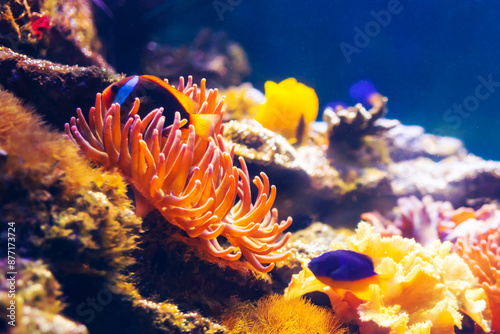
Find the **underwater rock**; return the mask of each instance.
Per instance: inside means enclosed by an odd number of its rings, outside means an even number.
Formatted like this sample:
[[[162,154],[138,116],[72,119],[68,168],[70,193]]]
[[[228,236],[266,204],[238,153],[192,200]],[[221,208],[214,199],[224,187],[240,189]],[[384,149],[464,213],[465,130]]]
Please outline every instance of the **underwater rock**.
[[[294,217],[294,228],[300,228],[300,216],[307,215],[321,220],[332,214],[339,205],[344,207],[343,213],[353,214],[351,218],[355,222],[359,217],[360,212],[349,211],[346,206],[352,209],[352,204],[354,199],[370,201],[380,195],[390,195],[390,176],[385,170],[371,167],[365,167],[342,163],[332,164],[326,155],[326,147],[318,145],[314,140],[308,140],[306,145],[295,147],[289,144],[285,138],[261,126],[258,122],[251,120],[238,121],[234,120],[224,124],[224,139],[235,146],[235,154],[244,157],[248,163],[250,174],[254,175],[263,169],[281,191],[277,198],[276,207]],[[335,220],[331,215],[328,219]]]
[[[96,33],[91,6],[91,2],[86,0],[82,1],[72,0],[66,1],[58,0],[24,1],[8,0],[2,2],[1,8],[0,25],[2,31],[0,35],[0,44],[25,55],[32,57],[69,65],[89,66],[93,65],[104,68],[108,71],[114,71],[98,53],[101,45]]]
[[[78,107],[89,108],[93,102],[96,91],[101,91],[111,83],[120,79],[120,76],[101,67],[94,66],[88,67],[71,66],[63,65],[44,60],[37,60],[15,52],[5,47],[0,47],[0,85],[25,101],[36,107],[37,112],[44,116],[45,120],[61,129],[68,118],[68,110],[74,110]]]
[[[156,300],[171,300],[184,309],[196,309],[201,310],[203,314],[214,316],[219,314],[230,306],[232,296],[237,296],[242,300],[254,300],[272,291],[270,276],[255,271],[248,263],[241,261],[229,261],[211,256],[204,249],[199,241],[189,237],[181,230],[171,224],[166,223],[158,213],[154,212],[144,218],[144,231],[141,235],[139,241],[140,250],[136,252],[137,263],[131,267],[137,288],[144,298]]]
[[[136,329],[142,333],[188,333],[211,334],[223,334],[228,331],[222,326],[214,322],[208,318],[206,318],[195,312],[182,312],[176,305],[167,302],[157,303],[146,300],[139,300],[137,304],[138,314],[144,317],[144,321],[150,321],[152,329],[146,329],[143,327]]]
[[[242,156],[248,161],[251,174],[262,168],[282,191],[277,198],[276,205],[281,211],[293,216],[296,227],[304,215],[333,225],[340,224],[351,226],[357,222],[361,213],[370,211],[375,208],[382,212],[393,207],[398,198],[414,195],[420,198],[428,194],[439,200],[449,200],[456,208],[472,200],[486,201],[500,196],[500,162],[485,161],[467,152],[459,139],[425,134],[421,127],[403,125],[398,121],[381,118],[371,125],[369,133],[357,138],[354,146],[348,141],[325,142],[326,128],[314,123],[309,134],[309,139],[304,145],[296,147],[286,144],[284,137],[264,128],[252,120],[231,121],[225,124],[224,139],[235,146],[235,154]]]
[[[419,126],[402,126],[400,122],[396,120],[381,119],[375,124],[380,128],[386,128],[385,141],[390,153],[390,159],[394,162],[416,159],[422,157],[428,158],[434,161],[438,161],[451,156],[464,156],[468,153],[464,148],[462,142],[458,139],[451,137],[444,137],[430,134],[426,134],[423,128]]]
[[[0,321],[0,331],[5,332],[12,326],[6,324],[11,318],[7,317],[7,311],[11,301],[15,301],[16,313],[15,321],[16,333],[63,334],[88,334],[87,328],[83,325],[72,321],[60,314],[63,309],[61,286],[47,267],[41,260],[33,261],[23,258],[17,258],[15,266],[16,269],[14,294],[9,289],[7,278],[12,276],[4,275],[0,275],[0,304],[2,308],[2,318]],[[13,271],[8,269],[7,261],[0,261],[0,272],[5,273]],[[12,299],[11,295],[15,295]]]
[[[198,80],[202,78],[206,78],[211,87],[217,87],[221,88],[240,84],[243,78],[250,74],[250,66],[245,52],[239,44],[229,39],[226,33],[222,32],[213,32],[209,29],[201,29],[193,42],[189,45],[177,47],[159,44],[155,42],[149,42],[143,55],[143,73],[160,77],[173,78],[177,78],[188,73]]]
[[[376,121],[387,113],[386,105],[388,100],[387,98],[377,94],[375,99],[372,100],[373,107],[367,111],[360,102],[352,107],[345,108],[339,105],[334,109],[328,106],[323,113],[323,121],[327,123],[329,137],[331,142],[341,141],[345,140],[352,141],[370,132],[375,122]]]
[[[428,194],[439,200],[448,200],[456,207],[465,205],[468,200],[487,198],[500,198],[500,162],[484,160],[471,154],[453,156],[436,162],[429,158],[421,157],[415,159],[398,162],[389,165],[388,169],[393,176],[392,187],[394,195],[398,197],[405,197],[413,195],[420,197]]]
[[[261,104],[265,103],[265,95],[260,91],[254,88],[251,83],[246,82],[236,86],[231,86],[221,91],[221,96],[225,96],[225,112],[223,116],[223,121],[226,122],[232,120],[254,119]]]
[[[54,261],[52,270],[55,274],[62,273],[68,274],[72,272],[95,274],[116,278],[114,275],[131,261],[129,252],[136,247],[134,240],[135,236],[140,227],[140,222],[131,209],[131,203],[126,194],[126,186],[119,174],[109,173],[93,168],[60,133],[52,132],[40,121],[40,117],[22,105],[20,101],[8,92],[0,91],[0,116],[4,121],[0,127],[0,147],[4,152],[0,164],[0,217],[2,224],[14,221],[19,232],[16,237],[19,246],[17,253],[23,256],[50,259]],[[2,240],[3,246],[7,240]]]

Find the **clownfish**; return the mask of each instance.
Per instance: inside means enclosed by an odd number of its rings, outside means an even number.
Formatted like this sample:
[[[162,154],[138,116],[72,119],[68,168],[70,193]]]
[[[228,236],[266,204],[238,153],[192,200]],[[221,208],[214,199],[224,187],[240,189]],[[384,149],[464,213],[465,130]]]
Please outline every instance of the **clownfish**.
[[[181,112],[181,119],[189,119],[189,124],[193,124],[197,135],[205,139],[213,135],[216,124],[220,119],[222,115],[208,114],[197,114],[199,106],[196,102],[164,81],[154,76],[148,75],[136,76],[138,75],[125,78],[111,85],[104,90],[102,94],[102,100],[106,108],[110,108],[113,103],[117,103],[120,105],[121,117],[121,122],[125,124],[126,118],[130,111],[136,98],[139,98],[140,104],[138,115],[142,118],[151,111],[157,108],[164,108],[162,115],[166,117],[165,124],[172,124],[174,119],[175,111]]]
[[[335,250],[323,254],[313,259],[309,262],[308,267],[317,279],[324,284],[334,288],[342,289],[351,291],[355,296],[363,300],[370,300],[373,292],[369,289],[371,284],[381,284],[382,282],[379,276],[374,270],[374,265],[372,259],[368,256],[364,254],[348,250]]]

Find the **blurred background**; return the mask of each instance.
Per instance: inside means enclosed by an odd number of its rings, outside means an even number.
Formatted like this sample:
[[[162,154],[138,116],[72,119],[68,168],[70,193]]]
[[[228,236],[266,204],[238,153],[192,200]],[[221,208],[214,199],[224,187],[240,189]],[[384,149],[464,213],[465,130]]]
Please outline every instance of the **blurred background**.
[[[94,0],[93,7],[104,56],[120,73],[139,74],[149,71],[156,72],[153,66],[162,66],[155,57],[148,61],[148,55],[157,51],[164,45],[179,47],[199,42],[201,28],[238,43],[246,53],[250,67],[241,71],[241,77],[233,80],[248,81],[262,91],[266,80],[280,81],[291,76],[314,88],[320,100],[320,112],[329,101],[344,101],[351,104],[355,102],[349,97],[349,88],[354,82],[363,79],[373,82],[380,92],[389,98],[389,118],[395,118],[407,125],[422,125],[427,132],[461,138],[469,151],[486,159],[500,160],[500,31],[498,20],[500,13],[500,1],[405,0],[361,1],[335,1],[221,0],[201,1],[197,0],[167,1],[149,0],[140,2],[130,1]]]

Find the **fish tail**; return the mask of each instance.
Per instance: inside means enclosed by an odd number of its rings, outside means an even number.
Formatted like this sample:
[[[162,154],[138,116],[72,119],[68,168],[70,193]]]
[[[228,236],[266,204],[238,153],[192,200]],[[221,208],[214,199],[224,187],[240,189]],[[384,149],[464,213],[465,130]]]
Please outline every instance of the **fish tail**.
[[[213,136],[217,125],[221,119],[221,115],[213,114],[190,114],[190,123],[194,125],[196,135],[200,136],[202,138],[207,139]]]

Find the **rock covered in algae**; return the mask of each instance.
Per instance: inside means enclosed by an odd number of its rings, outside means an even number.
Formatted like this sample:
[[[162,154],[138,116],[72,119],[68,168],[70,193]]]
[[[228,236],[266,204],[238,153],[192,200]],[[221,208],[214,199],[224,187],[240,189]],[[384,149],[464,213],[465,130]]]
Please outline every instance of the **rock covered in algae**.
[[[97,53],[101,46],[94,24],[90,1],[85,0],[81,1],[73,0],[68,1],[58,0],[26,1],[7,0],[2,2],[1,8],[0,25],[2,32],[0,36],[0,44],[16,51],[32,57],[70,65],[90,66],[94,65],[113,71],[103,58]]]
[[[150,213],[144,220],[144,231],[140,238],[140,249],[136,255],[139,260],[133,267],[136,285],[141,295],[148,299],[154,297],[160,300],[170,299],[180,306],[200,309],[204,314],[214,316],[219,314],[231,304],[231,297],[235,295],[242,300],[249,300],[258,298],[272,291],[270,275],[255,272],[247,262],[241,261],[228,261],[211,256],[202,247],[198,240],[188,237],[178,228],[166,222],[159,213]]]
[[[162,45],[152,41],[148,44],[143,56],[143,69],[144,73],[167,78],[177,78],[188,73],[196,78],[206,78],[208,83],[214,87],[222,88],[241,83],[242,79],[250,73],[250,66],[244,49],[237,43],[229,39],[225,32],[213,32],[209,29],[201,29],[195,39],[191,44],[178,47],[167,45]]]
[[[43,115],[44,119],[62,129],[68,118],[67,114],[68,110],[74,110],[78,107],[89,108],[94,100],[96,91],[101,91],[110,84],[122,77],[101,67],[92,66],[88,67],[71,66],[63,65],[45,60],[34,59],[22,54],[17,53],[6,47],[0,47],[0,85],[20,98],[36,107],[37,112]]]
[[[19,232],[16,236],[19,255],[52,259],[62,272],[97,273],[113,276],[114,270],[119,270],[130,263],[130,251],[135,248],[134,235],[140,228],[140,222],[133,213],[130,200],[126,196],[126,186],[118,173],[105,173],[101,170],[92,168],[89,163],[80,156],[76,148],[68,143],[66,139],[58,133],[52,132],[42,124],[39,117],[28,110],[10,93],[0,90],[0,115],[4,121],[0,127],[0,147],[3,151],[0,162],[0,216],[3,225],[14,221]]]
[[[22,258],[18,258],[15,264],[15,282],[7,280],[13,276],[5,275],[1,275],[0,280],[0,304],[2,307],[2,318],[0,321],[0,327],[4,332],[9,328],[15,328],[16,333],[61,334],[88,334],[87,328],[83,324],[77,323],[59,314],[63,309],[61,286],[47,267],[41,260],[33,261]],[[10,313],[8,308],[11,304],[11,300],[15,302],[15,317],[9,317]],[[0,264],[0,270],[5,273],[12,271],[8,267],[6,262],[2,261]],[[11,285],[15,286],[11,291]],[[15,327],[11,326],[15,323]]]

